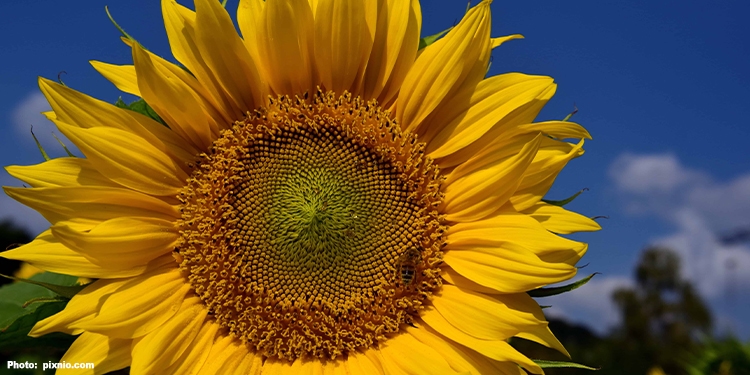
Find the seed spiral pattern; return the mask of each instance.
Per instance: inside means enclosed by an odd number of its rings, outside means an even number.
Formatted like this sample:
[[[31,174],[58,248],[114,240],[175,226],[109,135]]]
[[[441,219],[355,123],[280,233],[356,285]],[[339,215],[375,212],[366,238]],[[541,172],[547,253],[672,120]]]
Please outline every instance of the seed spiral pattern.
[[[396,123],[374,102],[367,103],[346,93],[340,96],[319,90],[312,98],[279,96],[223,132],[208,152],[191,165],[193,172],[180,196],[182,217],[178,224],[182,233],[174,254],[196,294],[204,301],[212,316],[224,329],[264,356],[290,360],[305,357],[332,359],[376,345],[412,322],[441,283],[439,275],[445,225],[437,209],[443,198],[439,188],[443,178],[414,135],[403,134]]]

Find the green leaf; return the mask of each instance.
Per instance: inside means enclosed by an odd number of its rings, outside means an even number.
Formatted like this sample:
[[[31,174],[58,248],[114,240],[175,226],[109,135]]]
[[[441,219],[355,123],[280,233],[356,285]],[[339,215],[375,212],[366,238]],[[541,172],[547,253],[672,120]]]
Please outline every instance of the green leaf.
[[[576,198],[585,191],[586,191],[590,190],[588,188],[584,188],[576,193],[570,197],[563,200],[550,200],[542,199],[543,202],[553,205],[562,207],[573,201]]]
[[[159,115],[142,99],[137,100],[129,104],[124,103],[121,98],[117,98],[119,99],[115,102],[115,106],[133,111],[139,113],[148,117],[166,126],[165,122],[161,119]]]
[[[63,310],[68,302],[49,302],[47,303],[34,304],[21,311],[17,311],[12,322],[8,326],[3,325],[0,329],[0,350],[28,348],[38,348],[44,346],[67,347],[74,341],[75,337],[66,334],[58,333],[53,333],[37,338],[28,337],[28,334],[33,327],[37,322]],[[7,302],[0,302],[0,314],[4,315],[8,313],[10,306]]]
[[[421,50],[426,47],[432,44],[438,40],[453,28],[451,26],[450,28],[429,36],[420,39],[418,49]]]
[[[0,349],[36,348],[43,346],[68,347],[74,338],[64,334],[52,334],[37,338],[27,337],[28,333],[37,322],[50,316],[62,310],[66,305],[68,301],[48,288],[50,286],[66,288],[75,286],[77,277],[47,272],[35,275],[27,282],[17,282],[0,287]]]
[[[574,290],[584,285],[592,279],[596,275],[600,273],[596,272],[583,279],[573,283],[566,285],[558,287],[540,288],[532,290],[526,293],[530,296],[535,298],[551,296],[567,292]]]
[[[572,362],[558,361],[545,360],[535,359],[531,359],[542,368],[575,368],[591,370],[598,370],[600,369],[576,363]]]
[[[105,13],[106,11],[108,17],[111,22],[125,38],[137,44],[142,48],[146,51],[147,49],[124,30],[114,19],[110,13],[108,9],[108,6],[105,6]]]
[[[60,296],[70,299],[88,285],[76,285],[77,278],[72,276],[48,273],[44,273],[47,274],[57,275],[61,276],[57,278],[65,284],[58,284],[49,282],[34,280],[37,275],[31,279],[24,279],[0,274],[0,276],[20,282],[36,285],[47,289]],[[66,285],[69,279],[67,278],[73,278],[73,284]],[[52,278],[51,276],[45,278]]]
[[[58,142],[63,148],[69,157],[75,157],[75,155],[73,155],[62,141],[53,133],[52,134],[52,135]]]
[[[575,115],[578,111],[578,109],[576,105],[574,103],[574,110],[563,119],[562,121],[565,122],[567,121]]]
[[[43,148],[35,135],[33,131],[33,124],[30,131],[33,138],[42,155],[46,162],[50,160],[50,158]]]

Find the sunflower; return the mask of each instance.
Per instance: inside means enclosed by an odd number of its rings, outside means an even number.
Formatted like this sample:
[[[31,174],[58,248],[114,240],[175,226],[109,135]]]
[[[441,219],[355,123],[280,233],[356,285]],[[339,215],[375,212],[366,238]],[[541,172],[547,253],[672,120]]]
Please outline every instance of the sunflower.
[[[543,373],[540,367],[508,344],[510,337],[526,338],[566,353],[549,329],[541,309],[526,291],[571,278],[588,245],[556,235],[600,229],[592,220],[541,200],[568,161],[582,154],[583,139],[591,137],[581,126],[567,121],[532,122],[557,87],[549,77],[511,73],[485,78],[492,49],[520,35],[490,38],[490,0],[474,6],[444,37],[420,50],[421,9],[418,0],[241,0],[237,16],[241,38],[224,8],[215,0],[195,0],[195,12],[170,0],[161,2],[168,37],[177,65],[157,56],[127,37],[134,65],[91,64],[120,90],[143,98],[158,116],[149,116],[103,102],[46,79],[38,81],[53,110],[46,115],[86,158],[56,158],[35,166],[9,166],[6,170],[32,188],[5,187],[8,195],[44,214],[52,226],[27,245],[2,253],[5,258],[24,260],[44,270],[97,279],[72,298],[62,311],[35,324],[32,337],[56,331],[79,335],[62,361],[95,363],[98,374],[130,366],[132,374],[270,374],[335,373],[358,374]]]

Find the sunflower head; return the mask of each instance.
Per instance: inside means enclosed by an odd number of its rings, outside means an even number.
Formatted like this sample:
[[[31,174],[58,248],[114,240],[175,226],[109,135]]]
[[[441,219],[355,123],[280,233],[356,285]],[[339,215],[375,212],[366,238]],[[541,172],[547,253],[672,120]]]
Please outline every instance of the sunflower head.
[[[512,73],[486,77],[491,50],[518,35],[491,39],[490,1],[481,1],[441,38],[420,49],[421,10],[418,0],[241,0],[237,15],[240,37],[227,11],[215,0],[195,0],[195,11],[168,0],[162,2],[167,35],[178,66],[126,39],[133,56],[133,65],[92,64],[121,90],[142,98],[148,106],[142,113],[102,102],[51,81],[40,79],[40,86],[54,110],[47,116],[83,153],[85,158],[59,158],[31,167],[10,166],[7,170],[32,188],[5,188],[10,196],[40,211],[52,226],[28,245],[2,253],[7,258],[25,260],[41,269],[96,279],[56,314],[37,323],[30,335],[59,331],[80,335],[62,360],[69,362],[95,362],[100,373],[130,366],[133,373],[261,374],[310,372],[439,374],[458,373],[542,373],[542,369],[507,343],[512,336],[527,339],[566,352],[549,330],[541,308],[526,292],[573,277],[586,245],[557,235],[600,229],[592,220],[541,200],[567,162],[581,154],[585,129],[569,121],[532,122],[556,89],[551,78]]]

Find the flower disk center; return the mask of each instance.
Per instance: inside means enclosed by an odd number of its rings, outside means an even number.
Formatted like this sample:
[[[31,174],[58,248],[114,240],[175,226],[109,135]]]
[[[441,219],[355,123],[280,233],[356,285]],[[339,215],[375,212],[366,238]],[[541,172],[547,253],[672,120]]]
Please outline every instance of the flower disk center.
[[[223,132],[208,153],[201,154],[180,197],[182,204],[181,236],[174,253],[196,294],[204,301],[215,320],[231,334],[260,354],[292,361],[300,357],[335,358],[379,344],[417,316],[431,294],[440,286],[439,270],[445,227],[437,210],[442,198],[439,169],[423,154],[424,144],[416,142],[416,136],[402,134],[397,125],[374,102],[366,103],[352,96],[318,92],[313,99],[280,97]]]

